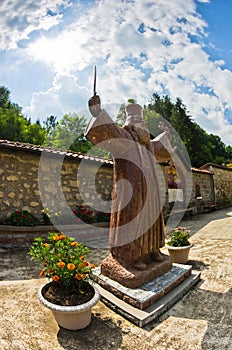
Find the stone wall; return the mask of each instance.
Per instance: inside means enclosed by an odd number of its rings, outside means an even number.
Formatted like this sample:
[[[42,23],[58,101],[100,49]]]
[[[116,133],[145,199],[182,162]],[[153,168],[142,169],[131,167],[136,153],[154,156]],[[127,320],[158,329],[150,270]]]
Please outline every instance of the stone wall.
[[[224,166],[217,165],[215,164],[209,163],[205,165],[201,168],[210,170],[213,174],[214,182],[214,186],[215,200],[217,205],[222,205],[231,204],[232,202],[232,169],[228,167]]]
[[[178,170],[175,169],[174,165],[166,166],[162,165],[164,172],[166,181],[166,185],[168,189],[164,211],[166,215],[170,210],[170,202],[172,202],[172,196],[183,203],[181,207],[181,202],[179,208],[186,208],[185,198],[189,199],[188,207],[192,207],[192,213],[196,213],[203,210],[203,204],[207,202],[214,202],[213,177],[213,173],[206,169],[202,169],[192,168],[192,188],[190,198],[188,193],[185,193],[185,190],[180,186]],[[172,173],[172,179],[172,183],[170,183],[170,173]]]
[[[18,209],[27,209],[38,217],[40,217],[41,211],[46,206],[54,208],[58,211],[64,212],[68,208],[73,208],[78,204],[86,204],[105,211],[110,208],[111,195],[113,176],[112,162],[69,151],[65,152],[31,145],[0,140],[0,217],[8,214]],[[200,169],[192,168],[192,173],[193,187],[189,205],[198,209],[200,197],[202,202],[215,202],[219,204],[224,201],[232,203],[232,170],[229,168],[208,164]],[[166,197],[165,209],[169,207],[168,197]],[[165,175],[165,165],[161,166]]]
[[[107,201],[111,200],[112,176],[112,163],[109,161],[103,161],[93,157],[84,156],[80,154],[72,152],[62,152],[48,149],[48,150],[34,146],[5,141],[0,143],[0,216],[6,215],[15,210],[21,209],[25,209],[40,217],[41,211],[46,205],[52,206],[58,210],[68,206],[73,208],[78,204],[92,204],[97,200],[103,199]],[[80,181],[78,172],[80,164],[84,164],[81,179],[82,189],[81,194],[79,188]]]
[[[193,185],[191,197],[190,202],[194,205],[198,205],[199,201],[202,200],[202,202],[214,202],[214,198],[213,175],[210,171],[192,168],[193,180]]]

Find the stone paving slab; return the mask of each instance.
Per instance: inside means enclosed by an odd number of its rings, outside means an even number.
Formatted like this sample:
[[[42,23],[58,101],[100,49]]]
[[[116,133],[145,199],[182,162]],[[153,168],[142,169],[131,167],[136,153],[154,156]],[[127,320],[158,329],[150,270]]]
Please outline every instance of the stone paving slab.
[[[232,236],[232,216],[229,216],[228,218],[213,220],[206,225],[200,230],[196,233],[194,238],[203,237],[206,239],[208,238],[211,239],[230,239]],[[231,213],[227,213],[232,215],[232,211]]]

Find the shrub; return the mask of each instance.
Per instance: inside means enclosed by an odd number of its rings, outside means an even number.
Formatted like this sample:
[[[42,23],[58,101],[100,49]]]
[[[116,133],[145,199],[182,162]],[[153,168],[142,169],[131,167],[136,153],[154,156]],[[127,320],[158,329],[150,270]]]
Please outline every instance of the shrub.
[[[96,267],[87,261],[86,256],[89,252],[89,249],[82,244],[74,240],[74,238],[66,236],[62,233],[58,233],[50,232],[47,238],[36,237],[31,247],[29,253],[32,260],[39,261],[43,267],[40,273],[40,277],[47,277],[51,279],[64,287],[75,288],[81,288],[81,281],[86,281],[92,278],[92,268]]]
[[[108,222],[110,219],[110,213],[105,213],[100,211],[94,210],[90,207],[89,206],[79,205],[73,210],[74,215],[78,217],[80,219],[80,223],[82,221],[86,223],[90,223],[101,222]]]
[[[190,235],[190,230],[188,230],[184,227],[179,226],[170,232],[170,240],[166,243],[170,246],[177,247],[181,247],[190,245],[189,239]]]
[[[82,222],[90,224],[98,222],[109,222],[110,218],[110,213],[106,213],[94,210],[89,206],[85,205],[79,205],[71,212],[75,215],[71,216],[72,215],[66,216],[60,212],[50,212],[48,208],[43,209],[41,212],[42,218],[42,220],[45,225],[49,225],[52,224],[52,218],[54,217],[56,218],[56,222],[61,224],[65,224],[70,223],[68,224],[82,223]]]
[[[39,221],[33,214],[26,210],[16,210],[13,212],[3,220],[4,223],[8,225],[17,226],[35,226],[39,224]]]

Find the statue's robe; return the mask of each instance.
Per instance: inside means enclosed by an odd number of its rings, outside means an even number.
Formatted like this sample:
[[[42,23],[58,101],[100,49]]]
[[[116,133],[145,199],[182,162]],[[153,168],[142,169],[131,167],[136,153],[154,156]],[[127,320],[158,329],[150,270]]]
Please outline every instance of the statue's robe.
[[[149,141],[146,145],[139,144],[136,131],[128,131],[124,128],[118,127],[105,110],[102,110],[96,118],[92,118],[87,128],[85,137],[94,145],[106,150],[110,151],[114,162],[114,180],[112,198],[112,205],[109,236],[109,243],[112,256],[122,264],[127,265],[145,259],[152,253],[156,252],[165,244],[164,223],[162,210],[165,194],[165,182],[162,171],[158,163],[165,161],[170,159],[170,155],[173,151],[167,133],[164,132],[154,139]]]

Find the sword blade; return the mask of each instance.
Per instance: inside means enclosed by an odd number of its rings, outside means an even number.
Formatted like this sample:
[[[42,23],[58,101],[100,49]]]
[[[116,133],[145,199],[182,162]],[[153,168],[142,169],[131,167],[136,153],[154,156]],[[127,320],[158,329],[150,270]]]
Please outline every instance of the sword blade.
[[[96,66],[94,66],[94,79],[93,92],[94,97],[96,94]]]

